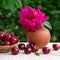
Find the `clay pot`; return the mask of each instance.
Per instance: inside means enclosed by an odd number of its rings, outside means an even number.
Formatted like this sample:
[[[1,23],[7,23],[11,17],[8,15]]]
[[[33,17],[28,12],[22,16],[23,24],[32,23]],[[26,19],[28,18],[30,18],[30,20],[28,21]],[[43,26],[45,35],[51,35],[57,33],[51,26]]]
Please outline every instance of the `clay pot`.
[[[26,34],[27,40],[31,43],[35,44],[36,45],[40,47],[38,48],[42,48],[47,45],[47,44],[50,40],[50,32],[48,31],[49,30],[43,27],[42,29],[38,29],[34,32],[31,32],[27,31]]]

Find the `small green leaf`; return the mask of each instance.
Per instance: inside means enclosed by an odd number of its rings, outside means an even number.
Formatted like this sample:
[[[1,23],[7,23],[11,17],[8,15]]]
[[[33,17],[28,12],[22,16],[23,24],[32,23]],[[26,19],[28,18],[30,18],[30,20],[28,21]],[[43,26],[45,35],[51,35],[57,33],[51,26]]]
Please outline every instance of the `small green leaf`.
[[[4,0],[4,4],[3,5],[5,9],[10,9],[12,13],[16,12],[17,9],[14,4],[15,1],[13,0]]]
[[[20,10],[22,8],[22,4],[21,0],[18,0],[18,3],[20,7]]]
[[[53,42],[57,41],[57,36],[54,34],[53,34],[51,39],[52,39]]]
[[[49,13],[56,14],[60,14],[60,10],[54,10]]]
[[[40,53],[36,52],[35,54],[36,56],[40,56]]]
[[[49,21],[45,21],[47,22],[44,22],[44,25],[50,29],[52,29],[52,27]]]

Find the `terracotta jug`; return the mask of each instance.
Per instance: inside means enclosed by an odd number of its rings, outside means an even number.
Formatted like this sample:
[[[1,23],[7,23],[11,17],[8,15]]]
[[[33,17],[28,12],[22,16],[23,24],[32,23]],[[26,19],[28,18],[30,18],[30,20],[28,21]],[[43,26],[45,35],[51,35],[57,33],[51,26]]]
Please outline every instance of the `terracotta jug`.
[[[44,28],[38,29],[34,32],[31,32],[27,31],[26,34],[27,40],[31,43],[35,44],[36,45],[40,47],[38,48],[42,48],[47,45],[50,40],[50,36],[51,38],[49,30],[43,27]]]

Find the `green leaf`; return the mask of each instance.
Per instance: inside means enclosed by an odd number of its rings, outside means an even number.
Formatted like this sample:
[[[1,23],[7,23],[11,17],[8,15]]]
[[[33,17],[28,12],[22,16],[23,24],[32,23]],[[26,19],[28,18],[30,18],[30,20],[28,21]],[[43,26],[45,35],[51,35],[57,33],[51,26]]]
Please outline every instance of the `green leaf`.
[[[49,13],[56,14],[60,14],[60,10],[54,10]]]
[[[22,8],[22,4],[21,0],[15,0],[15,2],[14,2],[16,7],[21,9]]]
[[[57,41],[57,37],[54,33],[52,36],[52,40],[53,42]]]
[[[52,27],[49,21],[45,21],[47,22],[44,22],[44,24],[47,28],[52,29]]]
[[[36,52],[35,54],[36,56],[40,56],[40,53]]]
[[[16,10],[16,8],[14,2],[16,1],[12,0],[4,0],[4,1],[3,5],[5,9],[10,9],[13,14]]]
[[[20,7],[20,10],[22,8],[22,4],[21,0],[18,0],[18,3]]]

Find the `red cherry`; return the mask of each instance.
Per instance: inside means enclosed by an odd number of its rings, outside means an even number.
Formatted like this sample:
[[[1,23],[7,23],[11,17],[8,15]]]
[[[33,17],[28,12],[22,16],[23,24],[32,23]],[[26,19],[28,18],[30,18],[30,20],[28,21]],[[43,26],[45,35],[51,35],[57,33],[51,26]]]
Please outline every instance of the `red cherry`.
[[[44,54],[49,54],[50,52],[50,48],[48,47],[44,47],[42,50]]]
[[[33,51],[32,50],[31,48],[27,48],[24,50],[25,54],[29,54]]]
[[[8,33],[12,36],[15,36],[14,32],[12,32]]]
[[[18,44],[18,48],[21,50],[24,50],[25,48],[25,44]]]
[[[55,50],[59,50],[60,46],[57,44],[53,44],[53,49]]]
[[[18,38],[16,37],[11,37],[11,41],[10,39],[11,44],[15,44],[18,43]]]
[[[1,40],[4,36],[5,35],[4,32],[0,32],[0,38]]]
[[[29,44],[28,43],[26,47],[28,48],[31,48],[31,45]]]
[[[28,44],[32,47],[30,48],[33,48],[34,44],[30,43]]]
[[[31,48],[33,53],[34,52],[35,52],[39,50],[39,47],[38,46],[31,43],[29,43],[29,45],[28,43],[26,47],[29,48]]]
[[[4,44],[5,45],[9,46],[10,44],[10,42],[9,41],[5,41]]]
[[[39,50],[39,47],[36,45],[35,44],[32,48],[32,52],[35,52]]]
[[[17,55],[19,52],[18,48],[17,47],[13,47],[11,50],[11,51],[13,55]]]
[[[11,37],[11,35],[9,34],[5,34],[6,41],[7,39],[9,41]]]

